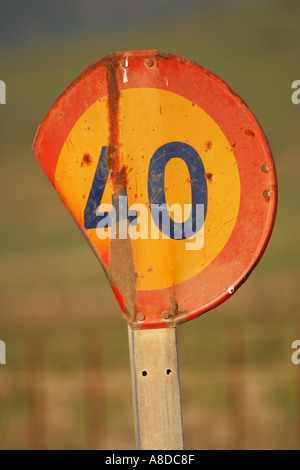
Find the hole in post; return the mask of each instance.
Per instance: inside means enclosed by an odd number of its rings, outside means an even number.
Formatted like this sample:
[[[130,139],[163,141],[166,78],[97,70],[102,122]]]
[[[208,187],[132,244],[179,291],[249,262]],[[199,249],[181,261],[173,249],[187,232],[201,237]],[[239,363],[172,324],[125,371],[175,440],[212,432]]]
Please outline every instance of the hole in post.
[[[172,373],[171,369],[167,369],[166,373],[168,374],[166,375],[170,375]]]
[[[143,377],[146,377],[147,375],[147,371],[143,371],[142,374]]]

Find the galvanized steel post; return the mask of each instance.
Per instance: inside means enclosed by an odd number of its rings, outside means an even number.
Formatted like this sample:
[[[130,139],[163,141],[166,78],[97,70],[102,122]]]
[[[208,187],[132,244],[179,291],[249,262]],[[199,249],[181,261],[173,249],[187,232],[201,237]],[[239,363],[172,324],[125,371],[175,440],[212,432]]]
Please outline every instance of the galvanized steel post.
[[[137,449],[142,450],[183,450],[182,420],[180,390],[177,345],[176,328],[172,328],[148,330],[133,330],[128,326],[131,368],[136,439]]]

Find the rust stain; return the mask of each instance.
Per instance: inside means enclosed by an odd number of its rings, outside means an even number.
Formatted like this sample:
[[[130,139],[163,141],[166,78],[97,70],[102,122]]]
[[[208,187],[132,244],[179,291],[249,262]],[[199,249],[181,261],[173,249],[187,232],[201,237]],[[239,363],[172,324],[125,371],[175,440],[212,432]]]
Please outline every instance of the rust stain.
[[[206,176],[209,181],[212,181],[213,177],[213,174],[211,173],[206,173]]]
[[[178,302],[176,298],[176,294],[175,289],[174,289],[170,297],[170,307],[169,309],[171,313],[171,317],[176,320],[176,317],[183,316],[183,317],[187,315],[188,311],[186,310],[184,310],[180,311],[179,308]]]
[[[91,156],[87,153],[85,153],[82,160],[81,164],[81,168],[85,166],[89,166],[92,165],[93,162]]]
[[[108,102],[109,136],[109,143],[107,153],[107,163],[111,173],[112,182],[115,193],[117,193],[127,185],[127,166],[122,164],[120,150],[120,92],[118,74],[118,70],[120,66],[124,65],[124,57],[120,54],[108,54],[101,63],[106,67],[106,78]],[[116,239],[111,239],[110,254],[110,260],[107,275],[111,285],[115,286],[118,290],[119,296],[124,301],[124,309],[128,318],[129,323],[133,323],[136,316],[136,288],[137,276],[134,263],[130,238],[120,239],[120,224],[124,222],[117,222],[116,231]]]
[[[131,241],[129,237],[123,240],[119,239],[119,222],[117,225],[117,238],[111,240],[111,249],[109,269],[107,274],[110,284],[117,287],[120,294],[124,301],[124,308],[129,318],[133,321],[136,316],[136,286],[137,276],[135,269],[132,253]]]
[[[162,51],[154,51],[153,53],[153,57],[158,60],[171,60],[175,58],[175,56],[173,54],[161,52]],[[177,60],[177,57],[176,58]]]
[[[170,310],[173,318],[175,318],[178,314],[178,303],[176,299],[176,294],[174,289],[170,297]]]
[[[117,191],[127,185],[127,167],[121,164],[120,158],[119,127],[119,116],[120,108],[119,104],[120,100],[120,93],[118,77],[118,69],[122,62],[122,55],[113,53],[108,55],[103,61],[106,66],[106,76],[108,100],[109,133],[109,144],[107,152],[107,164],[111,171],[112,180],[115,191]]]
[[[155,50],[154,52],[153,50],[153,58],[156,59],[158,65],[160,61],[176,60],[179,65],[184,65],[184,64],[189,62],[188,60],[174,55],[169,53],[165,53],[160,51]]]
[[[245,129],[247,130],[244,130],[244,134],[249,137],[254,138],[255,138],[255,134],[253,130],[249,129]]]
[[[107,159],[108,165],[111,169],[115,169],[118,165],[119,126],[119,105],[120,93],[117,72],[120,60],[120,56],[115,54],[111,54],[106,57],[106,76],[108,99],[109,127],[109,147],[107,153]]]
[[[114,186],[118,188],[122,188],[125,186],[127,186],[127,166],[123,166],[121,170],[119,171],[112,171],[112,177],[114,181]]]
[[[206,144],[206,151],[212,150],[213,146],[213,145],[212,141],[208,141]]]

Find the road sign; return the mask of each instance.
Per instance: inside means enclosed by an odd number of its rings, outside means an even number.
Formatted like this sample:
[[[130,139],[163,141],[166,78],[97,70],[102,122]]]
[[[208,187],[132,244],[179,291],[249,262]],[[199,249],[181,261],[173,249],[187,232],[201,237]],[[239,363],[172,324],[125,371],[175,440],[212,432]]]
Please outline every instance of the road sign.
[[[174,325],[190,320],[215,307],[233,294],[247,278],[265,250],[274,224],[277,195],[274,165],[268,144],[258,123],[245,104],[224,82],[207,70],[188,60],[154,51],[140,51],[112,54],[91,66],[67,88],[51,109],[41,125],[34,147],[36,157],[100,260],[126,319],[133,328],[157,328]],[[170,233],[164,234],[164,227],[152,206],[190,205],[191,235],[198,229],[197,236],[185,238],[181,216],[175,218],[166,208],[164,214],[170,222]],[[204,225],[196,227],[196,206],[203,208]],[[113,238],[112,233],[118,224],[126,236]],[[136,203],[147,210],[138,212]],[[131,216],[127,213],[132,206]]]
[[[244,102],[220,79],[206,69],[188,60],[155,51],[140,51],[110,54],[84,71],[62,94],[42,122],[34,146],[34,152],[43,169],[90,244],[106,273],[129,327],[137,440],[139,448],[182,448],[181,415],[175,326],[210,310],[232,296],[248,277],[264,253],[274,225],[277,201],[277,189],[275,169],[268,143],[257,121]],[[154,407],[149,408],[153,396],[160,398]]]

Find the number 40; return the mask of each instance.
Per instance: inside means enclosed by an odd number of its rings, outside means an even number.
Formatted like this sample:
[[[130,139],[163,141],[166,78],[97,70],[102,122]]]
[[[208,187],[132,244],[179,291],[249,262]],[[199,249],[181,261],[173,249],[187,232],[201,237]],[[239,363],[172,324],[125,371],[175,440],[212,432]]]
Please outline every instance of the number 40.
[[[150,161],[148,173],[148,196],[151,209],[151,213],[154,223],[163,234],[173,239],[180,240],[189,238],[199,232],[203,226],[207,211],[207,184],[204,166],[198,152],[191,146],[185,143],[179,142],[171,142],[162,146],[155,152]],[[165,172],[168,162],[175,158],[179,158],[183,160],[187,166],[190,174],[192,201],[190,214],[185,222],[175,222],[170,216],[168,207],[166,203],[165,186]],[[98,209],[101,205],[102,199],[109,174],[109,170],[107,162],[107,151],[108,147],[103,147],[100,156],[93,183],[84,214],[85,229],[96,229],[99,222],[99,217],[106,217],[109,222],[107,226],[112,226],[113,222],[112,218],[107,217],[107,214],[99,214]],[[118,211],[118,205],[121,197],[127,196],[127,189],[125,186],[120,192],[118,197],[112,196],[112,206],[116,209],[118,214],[121,213],[125,214],[131,224],[136,225],[137,214],[128,216],[128,211]],[[199,217],[199,207],[204,208],[202,211],[202,217]]]

